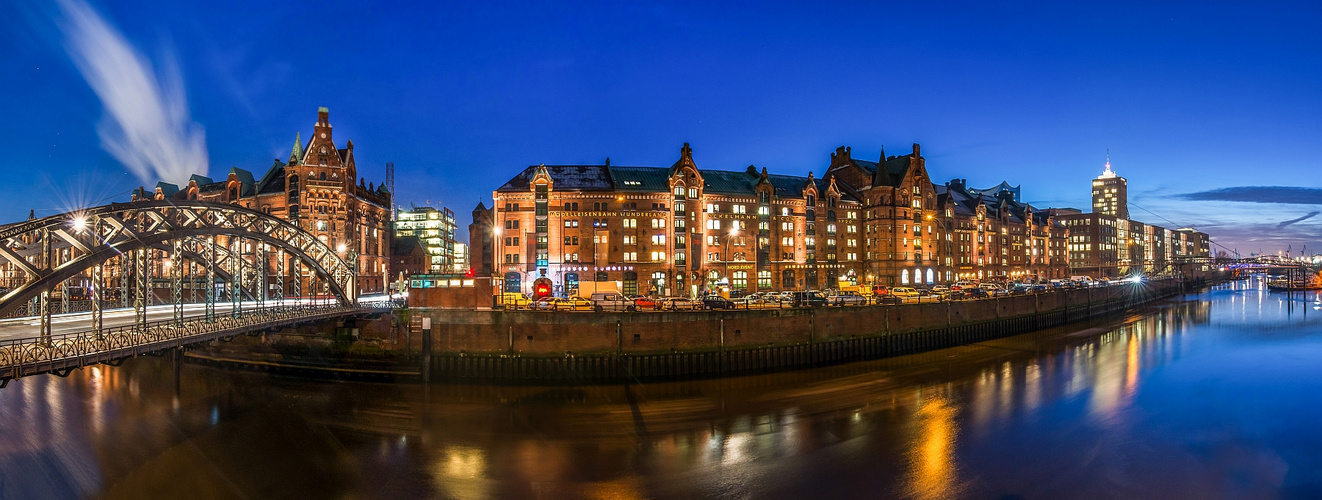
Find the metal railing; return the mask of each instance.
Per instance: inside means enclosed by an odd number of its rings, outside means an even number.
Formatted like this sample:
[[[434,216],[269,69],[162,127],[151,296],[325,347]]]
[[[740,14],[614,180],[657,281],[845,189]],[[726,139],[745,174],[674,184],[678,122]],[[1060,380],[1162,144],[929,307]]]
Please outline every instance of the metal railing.
[[[213,321],[207,321],[204,315],[178,320],[172,318],[135,325],[131,324],[81,332],[0,341],[0,379],[8,379],[31,374],[57,371],[217,338],[244,333],[259,328],[275,327],[304,321],[341,316],[346,314],[385,311],[393,304],[378,307],[370,305],[329,305],[300,304],[296,305],[279,305],[245,310],[238,316],[218,314]]]

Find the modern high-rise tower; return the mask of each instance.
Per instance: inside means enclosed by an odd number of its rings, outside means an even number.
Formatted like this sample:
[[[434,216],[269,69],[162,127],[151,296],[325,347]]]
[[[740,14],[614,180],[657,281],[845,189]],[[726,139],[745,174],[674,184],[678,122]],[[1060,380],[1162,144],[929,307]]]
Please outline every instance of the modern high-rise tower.
[[[1104,172],[1092,181],[1092,212],[1113,216],[1123,219],[1129,219],[1127,204],[1127,182],[1125,178],[1117,175],[1112,171],[1108,153]]]

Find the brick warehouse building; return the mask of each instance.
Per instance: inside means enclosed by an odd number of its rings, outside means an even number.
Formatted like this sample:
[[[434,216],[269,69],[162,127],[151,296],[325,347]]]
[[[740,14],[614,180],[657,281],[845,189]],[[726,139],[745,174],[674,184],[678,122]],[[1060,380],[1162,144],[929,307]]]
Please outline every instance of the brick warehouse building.
[[[477,205],[470,231],[473,269],[503,278],[506,291],[529,291],[531,280],[547,278],[561,294],[585,280],[620,282],[625,293],[691,294],[720,287],[746,291],[822,289],[848,284],[944,284],[961,278],[1064,277],[1068,272],[1065,247],[1069,230],[1049,214],[1017,201],[1017,191],[1001,190],[995,198],[965,187],[960,179],[944,186],[931,183],[917,143],[909,155],[881,157],[875,162],[852,158],[850,148],[837,148],[823,178],[772,175],[751,166],[744,171],[698,169],[686,143],[677,162],[669,168],[601,165],[531,165],[493,192],[494,206]]]
[[[346,141],[345,148],[336,148],[326,107],[321,107],[311,137],[305,144],[297,133],[288,163],[277,159],[261,178],[255,178],[250,171],[232,167],[226,178],[218,181],[195,174],[184,187],[162,182],[151,192],[141,188],[133,192],[133,200],[150,199],[200,200],[234,204],[261,211],[292,222],[311,233],[356,265],[359,293],[379,293],[384,291],[389,276],[392,194],[382,185],[372,185],[357,176],[353,141]],[[285,280],[291,294],[292,275]],[[304,278],[301,290],[308,291],[308,283]],[[273,272],[277,267],[270,263],[267,272]]]

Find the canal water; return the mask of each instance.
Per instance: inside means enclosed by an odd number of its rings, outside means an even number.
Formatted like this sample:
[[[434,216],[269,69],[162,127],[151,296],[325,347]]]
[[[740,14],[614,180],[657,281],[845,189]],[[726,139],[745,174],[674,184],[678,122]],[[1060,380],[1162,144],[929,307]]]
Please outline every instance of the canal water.
[[[1315,293],[1286,296],[1247,281],[1176,299],[1121,317],[925,354],[825,368],[709,381],[582,387],[421,386],[308,380],[184,364],[177,379],[170,359],[149,357],[76,371],[66,378],[39,376],[16,380],[0,391],[0,498],[458,498],[1322,498],[1322,299]]]

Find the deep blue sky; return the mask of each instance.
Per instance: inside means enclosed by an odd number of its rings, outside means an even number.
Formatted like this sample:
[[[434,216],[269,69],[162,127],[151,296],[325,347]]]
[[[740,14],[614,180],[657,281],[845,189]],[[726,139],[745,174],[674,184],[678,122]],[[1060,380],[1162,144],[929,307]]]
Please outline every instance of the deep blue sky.
[[[640,5],[583,3],[381,6],[352,2],[174,2],[118,1],[91,4],[159,74],[176,61],[194,131],[204,131],[210,173],[218,177],[234,165],[262,174],[274,158],[286,159],[296,131],[310,134],[317,106],[329,106],[338,143],[353,139],[361,176],[380,183],[387,160],[395,162],[399,202],[445,204],[466,224],[471,207],[529,163],[584,163],[669,166],[688,141],[701,168],[741,169],[752,163],[785,174],[822,173],[835,146],[852,145],[855,157],[906,153],[913,142],[921,142],[933,180],[966,177],[972,185],[1023,184],[1025,199],[1038,205],[1088,208],[1090,179],[1100,173],[1109,147],[1114,170],[1128,178],[1133,218],[1159,224],[1193,225],[1241,252],[1292,248],[1322,251],[1322,168],[1322,11],[1313,3],[1286,4],[1061,2],[1055,6],[1010,2],[845,4],[829,7],[777,6],[766,3]],[[97,136],[107,108],[72,59],[68,31],[57,27],[72,6],[15,0],[0,9],[0,111],[0,172],[12,181],[0,185],[0,221],[51,213],[79,203],[125,198],[138,181]],[[1266,186],[1303,187],[1282,193]]]

